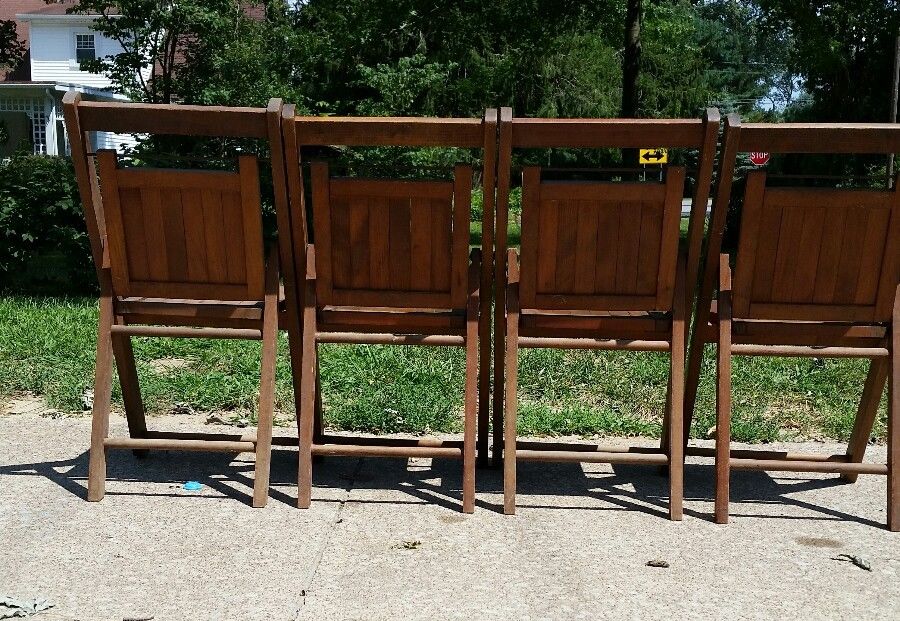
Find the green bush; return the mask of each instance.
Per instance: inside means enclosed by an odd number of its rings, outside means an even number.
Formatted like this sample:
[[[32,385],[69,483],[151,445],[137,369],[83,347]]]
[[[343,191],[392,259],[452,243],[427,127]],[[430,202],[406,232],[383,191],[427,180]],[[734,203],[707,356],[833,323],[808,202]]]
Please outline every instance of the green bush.
[[[0,165],[0,289],[21,291],[65,293],[85,292],[95,288],[96,279],[91,259],[89,242],[71,159],[18,154]]]

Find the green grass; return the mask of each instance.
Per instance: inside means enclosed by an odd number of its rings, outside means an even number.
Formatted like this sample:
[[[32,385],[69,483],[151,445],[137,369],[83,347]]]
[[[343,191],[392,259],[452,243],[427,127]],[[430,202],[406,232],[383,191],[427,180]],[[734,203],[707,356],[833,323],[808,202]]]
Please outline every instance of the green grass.
[[[658,435],[668,370],[665,357],[659,354],[549,350],[523,350],[520,359],[520,433],[531,435]],[[338,429],[378,432],[459,431],[462,402],[463,352],[455,348],[329,345],[321,348],[321,368],[327,424]],[[863,361],[836,360],[737,358],[734,362],[734,437],[744,441],[810,438],[848,438],[867,367]],[[0,401],[20,391],[44,395],[50,405],[62,411],[82,411],[82,392],[92,386],[97,308],[96,300],[6,296],[0,300]],[[254,416],[258,387],[259,343],[189,339],[134,339],[144,400],[150,414],[167,413],[178,403],[186,403],[198,411],[227,411]],[[702,437],[714,423],[714,363],[709,349],[704,365],[693,435]],[[277,376],[277,407],[288,417],[293,417],[293,397],[285,336],[280,337]],[[171,357],[187,360],[186,368],[162,369],[152,362]],[[883,408],[874,435],[885,437]],[[113,398],[120,404],[120,394],[116,385]]]

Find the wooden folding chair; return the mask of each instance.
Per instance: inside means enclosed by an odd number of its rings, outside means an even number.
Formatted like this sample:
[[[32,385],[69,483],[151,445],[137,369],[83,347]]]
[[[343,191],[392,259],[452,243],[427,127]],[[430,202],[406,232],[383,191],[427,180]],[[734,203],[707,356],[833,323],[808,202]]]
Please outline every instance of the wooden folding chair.
[[[281,101],[273,100],[268,109],[199,107],[85,102],[72,90],[64,98],[65,119],[101,291],[87,500],[100,501],[105,493],[107,449],[130,449],[142,453],[149,449],[254,452],[256,456],[253,507],[265,506],[268,494],[279,295],[279,247],[274,246],[264,266],[258,163],[254,156],[240,156],[237,172],[124,167],[114,151],[88,152],[91,131],[255,138],[271,140],[274,175],[280,202],[286,201],[280,127]],[[132,336],[262,339],[259,417],[256,435],[192,434],[155,432],[147,429],[131,343]],[[130,434],[129,439],[108,437],[113,357],[118,371]]]
[[[755,170],[747,174],[733,280],[729,255],[720,253],[738,152],[764,152],[786,154],[886,154],[900,151],[900,127],[894,125],[744,124],[735,115],[727,118],[709,237],[703,283],[698,302],[697,327],[692,337],[685,403],[689,423],[696,396],[703,345],[707,342],[717,343],[716,493],[715,518],[720,524],[728,521],[730,470],[750,470],[839,473],[854,479],[859,473],[888,475],[888,529],[900,530],[900,386],[900,371],[895,354],[900,341],[894,327],[900,312],[900,194],[895,190],[811,188],[789,184],[791,177],[767,184],[766,170]],[[839,455],[730,450],[731,408],[731,358],[737,356],[867,357],[873,360],[847,454]],[[887,465],[862,462],[886,376],[890,374]],[[690,449],[691,454],[706,455],[709,451]],[[718,299],[712,300],[715,287],[719,288]]]
[[[563,181],[544,179],[540,167],[525,167],[522,177],[522,218],[521,267],[517,251],[509,249],[506,265],[497,264],[497,281],[506,276],[506,292],[496,319],[495,351],[505,351],[505,414],[503,424],[504,512],[514,514],[517,460],[651,464],[668,465],[670,482],[669,516],[675,521],[682,518],[682,401],[684,350],[692,289],[689,285],[696,277],[719,123],[717,110],[708,110],[703,120],[577,120],[513,119],[508,109],[501,109],[497,212],[498,259],[507,242],[508,202],[511,155],[513,148],[610,148],[673,147],[700,150],[692,207],[687,257],[679,253],[679,227],[686,174],[684,166],[667,166],[663,182]],[[518,349],[524,347],[669,352],[671,364],[665,419],[669,440],[661,450],[634,448],[625,449],[579,444],[516,442]],[[495,382],[495,396],[504,389],[502,370]]]
[[[311,503],[312,455],[461,458],[463,462],[463,512],[474,511],[476,425],[483,427],[481,443],[487,449],[487,399],[490,355],[489,326],[491,259],[478,250],[469,251],[470,204],[474,170],[468,165],[455,166],[452,180],[433,181],[334,177],[326,162],[311,162],[310,171],[314,240],[304,255],[297,240],[306,240],[306,206],[300,157],[303,146],[355,146],[456,147],[484,149],[485,220],[493,224],[493,178],[495,166],[496,130],[495,113],[485,121],[477,119],[373,118],[295,118],[292,106],[285,106],[283,125],[290,194],[290,219],[295,225],[295,274],[306,274],[305,284],[296,287],[302,318],[301,384],[298,409],[300,443],[298,507],[305,508]],[[385,441],[324,434],[316,409],[318,343],[336,343],[463,346],[466,352],[463,442],[430,439]],[[482,392],[482,415],[476,420],[478,381]],[[481,370],[479,366],[479,333],[483,334]],[[491,244],[491,226],[486,227],[484,244]]]

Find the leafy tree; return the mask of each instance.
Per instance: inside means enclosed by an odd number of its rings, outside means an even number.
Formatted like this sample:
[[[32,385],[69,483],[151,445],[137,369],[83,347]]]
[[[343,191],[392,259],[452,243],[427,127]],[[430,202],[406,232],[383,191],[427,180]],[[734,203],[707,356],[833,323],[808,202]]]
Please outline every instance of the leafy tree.
[[[107,75],[117,89],[137,100],[155,103],[169,103],[176,99],[187,102],[218,103],[248,98],[247,92],[260,97],[260,84],[267,84],[273,69],[270,55],[283,47],[276,45],[273,36],[284,32],[269,27],[287,11],[284,1],[272,0],[172,0],[164,2],[153,0],[80,0],[69,12],[97,14],[94,29],[119,43],[124,52],[83,63],[86,69]]]
[[[18,39],[16,24],[14,20],[0,20],[0,71],[14,69],[24,57],[27,50],[26,45]]]
[[[802,78],[802,89],[806,96],[803,105],[792,107],[794,117],[824,121],[884,121],[888,120],[894,39],[900,28],[900,2],[894,0],[757,0],[766,32],[774,39],[790,37],[791,45],[787,62],[792,72]]]

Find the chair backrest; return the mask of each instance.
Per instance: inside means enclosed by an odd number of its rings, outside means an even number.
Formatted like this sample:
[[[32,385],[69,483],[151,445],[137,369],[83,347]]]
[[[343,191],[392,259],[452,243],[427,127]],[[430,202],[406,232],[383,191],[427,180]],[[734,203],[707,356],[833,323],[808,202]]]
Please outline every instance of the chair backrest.
[[[665,166],[662,181],[566,181],[543,179],[543,169],[531,166],[524,168],[522,178],[522,227],[519,296],[522,309],[604,311],[672,311],[678,257],[682,200],[685,189],[686,169],[682,166]],[[497,210],[498,261],[505,256],[512,149],[538,148],[615,148],[664,147],[698,149],[698,167],[690,219],[687,270],[688,295],[693,295],[693,284],[697,275],[719,123],[717,110],[709,109],[703,119],[644,120],[629,119],[514,119],[506,108],[501,115]]]
[[[255,138],[268,140],[271,151],[276,203],[287,203],[280,128],[281,101],[273,100],[267,109],[138,104],[81,101],[79,94],[70,91],[64,98],[64,110],[75,169],[101,288],[107,293],[120,296],[236,301],[263,299],[264,263],[258,166],[255,156],[239,156],[237,172],[170,168],[124,167],[114,151],[89,152],[90,132],[236,138]]]
[[[664,182],[632,183],[566,181],[542,181],[539,167],[526,167],[522,179],[522,221],[520,297],[522,308],[584,310],[667,310],[671,308],[676,272],[682,195],[684,190],[685,171],[684,167],[671,167],[666,170]]]
[[[106,220],[107,242],[114,294],[124,296],[233,300],[258,300],[262,298],[264,273],[261,213],[257,162],[255,156],[240,156],[238,172],[145,168],[121,168],[115,151],[103,150],[97,154],[101,192]]]
[[[379,179],[335,177],[326,163],[313,160],[310,165],[311,192],[317,305],[407,309],[464,310],[468,293],[468,274],[470,207],[474,172],[470,165],[455,165],[452,179],[438,180]],[[292,106],[286,106],[283,121],[286,162],[290,191],[290,214],[295,239],[306,239],[308,227],[301,154],[304,147],[445,147],[483,150],[484,222],[482,241],[485,252],[481,285],[488,290],[492,267],[494,178],[496,161],[496,112],[492,119],[360,117],[294,117]],[[306,254],[299,251],[295,251],[295,272],[304,274]]]
[[[767,319],[878,321],[889,319],[900,266],[900,215],[896,214],[900,204],[897,190],[819,189],[788,187],[766,187],[766,172],[754,171],[748,175],[743,207],[741,232],[733,288],[733,309],[736,317]]]
[[[900,280],[900,196],[897,189],[810,188],[787,184],[791,178],[779,179],[775,186],[765,170],[753,170],[747,175],[732,291],[734,318],[791,321],[881,322],[890,320],[896,286]],[[720,249],[735,169],[737,152],[855,154],[889,153],[900,148],[900,128],[885,124],[864,125],[792,124],[740,124],[736,117],[727,121],[720,176],[711,226],[708,265]]]
[[[317,301],[323,305],[422,308],[464,308],[466,298],[472,171],[470,166],[456,165],[453,181],[428,181],[382,180],[331,177],[326,162],[313,162],[311,166],[312,200],[316,248]]]

